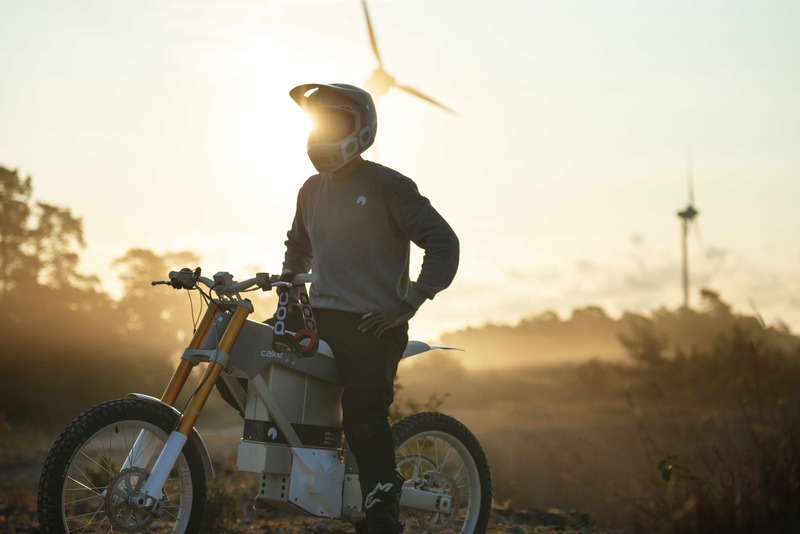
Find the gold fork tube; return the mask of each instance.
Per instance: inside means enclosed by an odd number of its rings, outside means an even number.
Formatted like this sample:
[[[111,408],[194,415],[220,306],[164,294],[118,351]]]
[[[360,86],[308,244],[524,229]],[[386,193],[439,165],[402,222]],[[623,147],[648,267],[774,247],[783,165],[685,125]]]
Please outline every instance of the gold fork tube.
[[[216,381],[222,369],[222,365],[215,362],[209,366],[198,390],[190,401],[188,406],[184,413],[176,430],[181,434],[188,435],[191,431],[198,417],[213,389]],[[238,306],[219,344],[219,351],[229,354],[249,314],[249,310],[242,306]]]
[[[182,359],[174,372],[170,381],[160,399],[171,406],[174,406],[177,399],[191,372],[193,365],[187,360]]]
[[[187,360],[182,359],[179,363],[170,380],[161,398],[162,401],[173,407],[188,378],[194,365]],[[210,329],[216,314],[220,311],[218,306],[212,302],[209,305],[198,326],[193,337],[187,347],[195,349],[200,348]]]

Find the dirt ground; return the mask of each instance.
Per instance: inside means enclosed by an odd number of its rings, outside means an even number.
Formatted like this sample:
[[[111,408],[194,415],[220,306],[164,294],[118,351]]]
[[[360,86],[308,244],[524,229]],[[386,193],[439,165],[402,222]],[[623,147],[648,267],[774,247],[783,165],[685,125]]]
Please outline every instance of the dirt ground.
[[[493,508],[488,534],[512,533],[517,534],[537,533],[544,534],[555,532],[570,534],[597,534],[609,532],[593,525],[590,518],[584,514],[554,510],[548,511],[513,510]],[[4,478],[0,490],[0,531],[4,534],[35,534],[39,532],[36,510],[35,482],[31,480],[24,480],[18,477],[6,478],[4,473],[0,475]],[[322,533],[337,534],[354,533],[353,527],[346,523],[287,515],[276,515],[261,517],[255,512],[250,511],[243,505],[241,518],[236,526],[217,531],[220,534],[232,534],[242,532],[249,532],[283,534],[301,534]]]
[[[18,429],[12,434],[6,434],[0,445],[0,534],[34,534],[39,532],[36,505],[36,492],[42,463],[52,440],[57,432]],[[214,530],[215,534],[228,534],[247,532],[292,534],[321,533],[354,533],[353,527],[348,523],[295,516],[273,512],[267,515],[252,510],[252,498],[257,482],[253,474],[228,472],[225,486],[237,494],[241,515],[235,524],[223,529]],[[545,511],[512,509],[498,505],[493,508],[488,534],[511,533],[519,534],[560,532],[589,534],[607,532],[594,525],[588,514],[573,511],[549,510]],[[203,434],[215,463],[222,466],[230,464],[236,447],[230,445],[239,429],[235,427],[209,429]],[[253,492],[246,492],[251,484]]]

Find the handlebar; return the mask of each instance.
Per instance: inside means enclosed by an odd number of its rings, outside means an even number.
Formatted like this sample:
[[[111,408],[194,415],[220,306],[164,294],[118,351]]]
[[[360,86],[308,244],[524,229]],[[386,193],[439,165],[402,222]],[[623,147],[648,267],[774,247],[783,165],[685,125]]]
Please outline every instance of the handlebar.
[[[275,287],[289,287],[302,285],[313,282],[315,278],[313,274],[296,274],[291,282],[280,281],[280,275],[270,275],[267,273],[257,273],[256,277],[239,282],[235,282],[232,278],[226,280],[224,292],[229,293],[235,293],[245,291],[253,287],[257,287],[265,291],[267,291]],[[227,273],[218,273],[214,276],[214,280],[217,281],[224,276],[231,276]],[[212,286],[219,294],[220,288],[216,286]],[[207,279],[203,279],[202,282],[207,285],[206,281]]]
[[[280,275],[270,275],[266,273],[257,273],[255,277],[239,282],[235,281],[229,272],[217,272],[212,279],[200,275],[201,271],[199,267],[194,270],[186,268],[176,271],[170,271],[168,280],[152,281],[150,285],[168,285],[176,289],[196,289],[198,282],[219,295],[232,295],[256,287],[264,291],[268,291],[275,287],[288,287],[312,283],[316,277],[312,274],[297,274],[290,282],[280,281]]]

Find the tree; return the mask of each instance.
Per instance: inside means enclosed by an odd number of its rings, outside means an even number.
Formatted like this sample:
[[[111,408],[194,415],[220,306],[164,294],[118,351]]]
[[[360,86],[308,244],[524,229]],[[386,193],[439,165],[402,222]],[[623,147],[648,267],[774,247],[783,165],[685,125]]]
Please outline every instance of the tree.
[[[134,331],[147,331],[149,336],[155,336],[173,340],[179,338],[180,327],[188,324],[180,318],[188,317],[187,312],[190,308],[185,298],[164,287],[152,288],[150,281],[164,279],[169,271],[178,269],[185,266],[195,266],[199,262],[197,255],[189,251],[168,253],[160,255],[148,249],[136,248],[127,251],[125,255],[114,261],[114,266],[121,270],[120,278],[125,286],[125,293],[120,303],[120,309],[127,315],[127,329]]]
[[[713,316],[732,320],[733,317],[731,305],[723,301],[719,293],[719,292],[706,288],[701,288],[700,293],[702,308]]]
[[[76,250],[85,248],[85,243],[83,235],[82,220],[74,216],[68,208],[62,208],[41,202],[37,205],[38,225],[30,233],[35,242],[34,249],[34,256],[38,263],[39,282],[51,287],[59,289],[71,287],[86,287],[97,283],[97,277],[82,275],[77,272],[77,268],[80,258]]]
[[[24,248],[29,236],[27,225],[31,210],[30,204],[32,191],[31,178],[21,179],[17,170],[10,170],[0,165],[0,298],[11,289],[23,274],[30,259],[24,252]]]
[[[30,177],[21,179],[17,171],[0,166],[0,297],[17,288],[30,290],[41,284],[52,289],[85,288],[97,282],[96,277],[81,275],[77,270],[80,249],[85,248],[82,220],[74,216],[69,209],[32,200],[32,181]]]
[[[640,316],[626,314],[624,320],[629,324],[630,334],[620,333],[618,339],[633,360],[641,364],[650,365],[661,363],[665,361],[664,353],[668,345],[668,340],[662,335],[658,333],[655,323],[650,319]]]

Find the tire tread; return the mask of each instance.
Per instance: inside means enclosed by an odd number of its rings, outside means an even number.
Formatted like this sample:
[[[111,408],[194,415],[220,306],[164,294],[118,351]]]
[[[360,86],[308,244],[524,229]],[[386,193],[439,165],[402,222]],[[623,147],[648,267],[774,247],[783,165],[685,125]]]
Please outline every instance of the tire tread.
[[[97,405],[76,417],[61,433],[55,441],[47,456],[43,466],[38,489],[38,510],[41,534],[63,534],[62,511],[62,493],[67,470],[77,452],[94,433],[109,425],[122,420],[139,420],[154,424],[169,433],[175,426],[178,419],[175,413],[166,406],[140,399],[127,398],[108,401]],[[189,440],[182,450],[192,475],[193,491],[193,504],[186,532],[196,532],[199,527],[205,505],[205,473],[201,456],[195,445]]]

